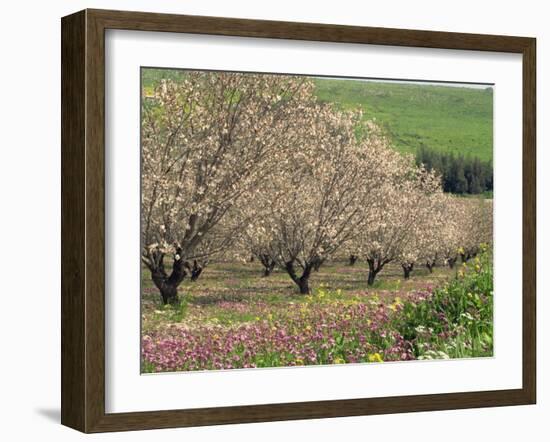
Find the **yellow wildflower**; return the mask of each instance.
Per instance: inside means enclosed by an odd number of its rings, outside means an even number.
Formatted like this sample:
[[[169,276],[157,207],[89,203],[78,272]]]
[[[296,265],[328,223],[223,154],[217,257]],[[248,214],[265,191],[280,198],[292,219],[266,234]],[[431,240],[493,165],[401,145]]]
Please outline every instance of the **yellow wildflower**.
[[[373,354],[369,354],[368,357],[369,362],[383,362],[383,360],[380,354],[379,353],[375,353]]]

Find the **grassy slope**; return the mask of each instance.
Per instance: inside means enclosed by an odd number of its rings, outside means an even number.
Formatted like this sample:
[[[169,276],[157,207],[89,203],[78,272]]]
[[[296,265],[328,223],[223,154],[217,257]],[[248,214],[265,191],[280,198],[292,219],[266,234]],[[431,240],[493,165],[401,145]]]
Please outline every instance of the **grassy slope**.
[[[183,70],[168,69],[150,68],[142,68],[141,74],[142,78],[142,85],[147,93],[151,93],[154,87],[160,83],[162,79],[177,81],[182,80],[185,76],[185,71]]]
[[[366,119],[374,118],[386,128],[398,150],[406,152],[415,152],[417,148],[423,144],[438,151],[450,151],[478,157],[483,160],[492,160],[492,147],[493,143],[492,122],[493,94],[491,90],[417,84],[382,83],[352,80],[316,79],[318,97],[324,101],[336,102],[344,108],[362,108]]]

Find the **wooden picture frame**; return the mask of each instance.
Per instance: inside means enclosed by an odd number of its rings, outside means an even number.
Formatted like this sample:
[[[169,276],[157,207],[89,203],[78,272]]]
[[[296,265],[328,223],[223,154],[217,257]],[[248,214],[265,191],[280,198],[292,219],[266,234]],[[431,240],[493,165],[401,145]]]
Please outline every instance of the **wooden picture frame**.
[[[301,419],[531,404],[536,401],[536,154],[536,42],[533,38],[300,23],[99,10],[84,10],[62,19],[62,337],[62,424],[84,432],[98,432]],[[323,401],[138,412],[109,414],[105,412],[105,186],[105,29],[153,31],[280,39],[516,53],[523,56],[523,325],[523,384],[519,389]]]

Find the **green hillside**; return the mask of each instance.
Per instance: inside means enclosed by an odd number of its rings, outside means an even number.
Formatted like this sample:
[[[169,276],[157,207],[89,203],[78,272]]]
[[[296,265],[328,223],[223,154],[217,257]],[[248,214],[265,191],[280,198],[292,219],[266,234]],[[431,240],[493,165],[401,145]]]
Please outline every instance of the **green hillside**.
[[[484,161],[492,160],[493,132],[492,134],[493,94],[492,88],[480,89],[421,84],[386,83],[369,81],[353,80],[315,79],[317,86],[317,96],[324,101],[335,102],[344,108],[362,108],[366,119],[375,118],[388,132],[396,148],[401,151],[416,152],[421,145],[437,151],[475,156]]]

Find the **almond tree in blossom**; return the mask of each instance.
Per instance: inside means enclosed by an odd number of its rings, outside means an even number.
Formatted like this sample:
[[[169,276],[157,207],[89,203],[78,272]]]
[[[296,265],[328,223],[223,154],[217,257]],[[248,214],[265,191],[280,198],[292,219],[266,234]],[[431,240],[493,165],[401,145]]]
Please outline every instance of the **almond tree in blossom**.
[[[263,189],[277,164],[287,157],[290,146],[286,134],[297,132],[296,125],[303,121],[300,117],[312,99],[312,83],[298,77],[225,73],[188,72],[181,82],[163,81],[155,90],[153,96],[144,100],[142,110],[142,260],[149,270],[153,281],[160,292],[164,303],[178,303],[178,287],[191,270],[209,257],[230,247],[240,232],[244,218],[229,215],[243,197],[252,198]],[[171,262],[168,270],[165,261],[168,257]],[[237,222],[226,223],[230,219]]]

